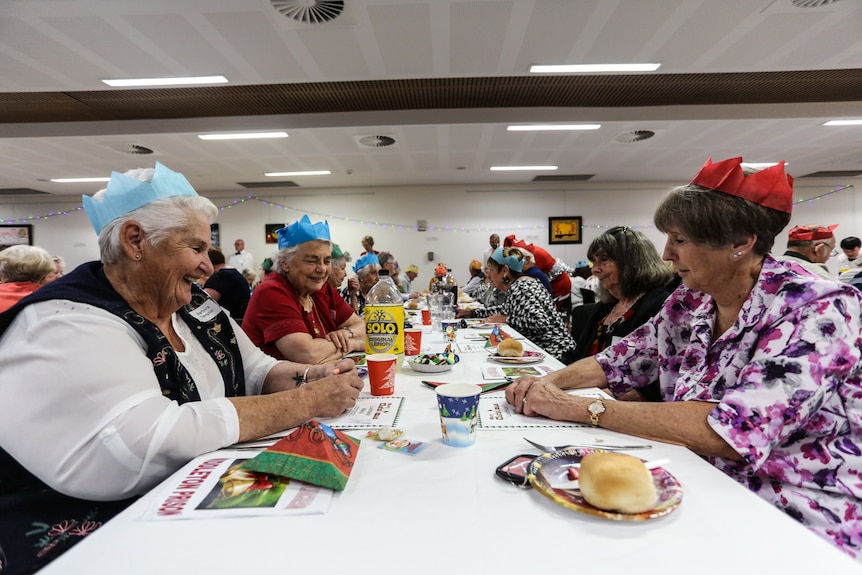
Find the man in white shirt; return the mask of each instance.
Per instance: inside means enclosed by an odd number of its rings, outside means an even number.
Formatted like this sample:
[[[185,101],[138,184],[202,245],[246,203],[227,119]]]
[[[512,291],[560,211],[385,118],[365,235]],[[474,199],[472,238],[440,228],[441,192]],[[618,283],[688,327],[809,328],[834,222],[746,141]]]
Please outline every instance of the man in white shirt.
[[[489,243],[490,247],[484,251],[481,262],[484,267],[491,255],[500,245],[500,238],[498,234],[494,233],[489,238]]]
[[[227,266],[235,269],[241,272],[246,269],[255,270],[253,255],[245,249],[244,239],[237,239],[234,244],[235,249],[235,253],[230,256],[228,260]]]
[[[860,248],[862,248],[862,241],[859,237],[850,236],[841,240],[840,247],[843,253],[839,254],[834,260],[836,268],[839,274],[839,279],[845,282],[849,282],[854,276],[862,271],[862,257],[860,257]]]

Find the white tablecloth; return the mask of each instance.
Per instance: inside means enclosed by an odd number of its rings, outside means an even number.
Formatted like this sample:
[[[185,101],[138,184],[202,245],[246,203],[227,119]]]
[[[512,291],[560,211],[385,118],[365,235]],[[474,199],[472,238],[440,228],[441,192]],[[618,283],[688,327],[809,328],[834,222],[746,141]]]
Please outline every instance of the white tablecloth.
[[[667,573],[692,574],[765,573],[862,573],[862,566],[682,447],[653,442],[653,450],[634,452],[647,458],[669,458],[665,467],[684,485],[684,500],[678,509],[666,517],[635,523],[610,521],[563,508],[533,490],[521,490],[495,477],[495,467],[517,453],[538,453],[523,440],[523,436],[550,444],[592,439],[622,442],[632,438],[600,429],[480,430],[476,445],[462,449],[442,445],[434,391],[419,383],[429,375],[415,373],[405,366],[398,371],[395,393],[406,397],[399,420],[407,439],[431,442],[429,447],[414,457],[377,448],[375,441],[364,440],[345,492],[337,493],[326,515],[154,522],[137,520],[148,501],[145,497],[45,569],[45,574],[260,573],[478,574]],[[486,353],[461,354],[462,361],[451,372],[433,376],[437,380],[479,383]],[[425,334],[423,348],[438,352],[444,345],[440,334]],[[560,366],[554,359],[545,364]]]

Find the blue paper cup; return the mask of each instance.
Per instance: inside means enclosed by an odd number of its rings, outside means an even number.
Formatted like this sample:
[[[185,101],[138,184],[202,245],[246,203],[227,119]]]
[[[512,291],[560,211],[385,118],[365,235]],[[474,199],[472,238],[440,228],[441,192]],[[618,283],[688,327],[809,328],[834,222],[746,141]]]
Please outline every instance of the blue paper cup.
[[[442,439],[444,444],[455,447],[465,447],[475,444],[478,422],[478,406],[481,389],[478,385],[459,383],[451,383],[438,386],[436,390],[441,425]]]

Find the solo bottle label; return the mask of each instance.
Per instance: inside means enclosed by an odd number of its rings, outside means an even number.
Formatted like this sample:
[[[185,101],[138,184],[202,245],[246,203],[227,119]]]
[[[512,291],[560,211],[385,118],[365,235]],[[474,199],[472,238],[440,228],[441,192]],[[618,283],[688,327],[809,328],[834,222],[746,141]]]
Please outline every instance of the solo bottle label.
[[[364,311],[366,335],[366,354],[381,353],[404,354],[404,335],[403,331],[404,321],[404,308],[402,304],[367,304]]]

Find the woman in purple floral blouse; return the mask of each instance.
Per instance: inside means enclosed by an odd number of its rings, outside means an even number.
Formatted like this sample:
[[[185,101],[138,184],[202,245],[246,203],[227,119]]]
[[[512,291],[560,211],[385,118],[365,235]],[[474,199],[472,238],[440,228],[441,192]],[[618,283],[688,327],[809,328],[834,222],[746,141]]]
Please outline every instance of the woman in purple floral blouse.
[[[709,460],[712,464],[862,562],[862,320],[862,295],[853,287],[815,276],[793,263],[777,262],[769,253],[776,235],[789,224],[792,201],[792,178],[785,176],[783,163],[759,172],[742,172],[740,157],[716,163],[709,161],[689,185],[671,190],[656,210],[655,223],[667,236],[663,259],[670,260],[683,282],[653,319],[615,345],[543,378],[521,378],[507,389],[507,400],[525,414],[589,423],[621,432],[686,446]],[[658,379],[664,403],[609,402],[567,395],[562,389],[608,385],[616,397]]]

